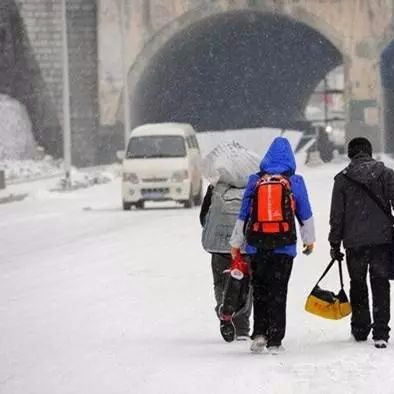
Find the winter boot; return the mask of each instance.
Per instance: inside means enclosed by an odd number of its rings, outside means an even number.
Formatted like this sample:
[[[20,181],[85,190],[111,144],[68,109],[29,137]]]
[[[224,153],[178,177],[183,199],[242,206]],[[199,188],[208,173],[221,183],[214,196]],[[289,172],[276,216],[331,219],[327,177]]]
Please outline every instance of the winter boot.
[[[250,338],[248,334],[237,334],[236,336],[236,340],[239,341],[246,341]]]
[[[267,339],[262,335],[259,335],[255,336],[250,347],[251,352],[254,353],[263,353],[264,350],[267,343]]]
[[[226,342],[230,342],[234,341],[236,335],[235,334],[235,328],[234,324],[232,320],[232,316],[230,315],[222,315],[220,318],[220,331],[223,338]]]
[[[359,342],[363,342],[367,341],[368,338],[366,337],[355,337],[353,334],[352,336],[354,340],[354,341]]]
[[[277,355],[283,353],[285,349],[284,348],[281,344],[280,346],[267,346],[267,352],[272,355]]]
[[[237,322],[235,318],[234,320],[236,331],[236,340],[239,341],[245,341],[249,339],[249,328],[243,328],[245,327],[240,328],[237,324]]]
[[[374,344],[375,348],[379,349],[383,349],[387,348],[388,344],[388,342],[384,340],[374,340]]]

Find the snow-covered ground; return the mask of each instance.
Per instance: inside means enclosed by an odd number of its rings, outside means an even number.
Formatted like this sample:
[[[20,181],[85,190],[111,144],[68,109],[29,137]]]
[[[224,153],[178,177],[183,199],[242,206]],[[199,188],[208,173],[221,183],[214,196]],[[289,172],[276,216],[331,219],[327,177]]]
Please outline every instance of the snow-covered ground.
[[[189,210],[168,205],[152,205],[144,211],[123,212],[120,207],[120,180],[69,193],[38,191],[22,202],[0,205],[0,394],[67,394],[71,393],[122,394],[298,393],[394,393],[394,346],[384,350],[376,350],[371,343],[355,344],[349,339],[349,318],[339,321],[327,321],[308,314],[304,310],[305,297],[328,262],[328,210],[333,176],[344,164],[334,165],[302,170],[308,184],[317,222],[318,240],[316,252],[310,257],[300,256],[296,259],[289,288],[287,333],[284,343],[287,352],[278,356],[252,355],[246,342],[225,343],[219,335],[219,325],[213,310],[214,302],[209,256],[201,249],[197,207]],[[334,288],[338,283],[337,272],[333,271],[325,284]]]

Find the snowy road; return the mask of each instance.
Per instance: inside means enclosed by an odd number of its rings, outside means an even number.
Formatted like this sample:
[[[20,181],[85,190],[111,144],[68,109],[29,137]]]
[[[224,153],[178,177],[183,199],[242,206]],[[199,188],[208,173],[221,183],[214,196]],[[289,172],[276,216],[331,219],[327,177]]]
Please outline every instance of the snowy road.
[[[356,344],[349,340],[349,319],[333,322],[319,319],[303,311],[306,295],[327,263],[328,207],[333,175],[341,166],[332,166],[322,170],[307,170],[306,176],[317,221],[319,242],[316,253],[310,257],[300,256],[295,262],[288,298],[288,329],[284,345],[287,351],[280,356],[251,355],[246,343],[224,343],[220,336],[214,312],[209,256],[201,250],[197,209],[169,208],[127,212],[120,211],[119,181],[68,194],[40,192],[24,201],[0,206],[0,394],[47,394],[80,393],[105,394],[272,393],[394,393],[394,347],[378,351],[370,344]],[[326,284],[337,284],[337,275],[334,271]]]

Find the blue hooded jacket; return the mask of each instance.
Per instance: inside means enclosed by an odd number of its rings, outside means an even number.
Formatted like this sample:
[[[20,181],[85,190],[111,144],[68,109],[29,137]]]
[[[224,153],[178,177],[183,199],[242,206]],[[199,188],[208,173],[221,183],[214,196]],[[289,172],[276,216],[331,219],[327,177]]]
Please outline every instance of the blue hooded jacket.
[[[253,198],[255,194],[256,185],[262,173],[267,174],[280,174],[285,175],[290,179],[291,187],[296,203],[296,214],[301,221],[306,221],[312,217],[312,212],[305,184],[302,176],[295,174],[296,168],[295,158],[290,144],[286,138],[280,137],[276,137],[260,164],[261,173],[253,174],[250,176],[244,194],[239,215],[239,219],[246,221],[248,219]],[[295,244],[274,249],[274,253],[281,254],[286,254],[295,257],[297,253]],[[250,254],[256,253],[256,249],[248,245],[246,251]]]

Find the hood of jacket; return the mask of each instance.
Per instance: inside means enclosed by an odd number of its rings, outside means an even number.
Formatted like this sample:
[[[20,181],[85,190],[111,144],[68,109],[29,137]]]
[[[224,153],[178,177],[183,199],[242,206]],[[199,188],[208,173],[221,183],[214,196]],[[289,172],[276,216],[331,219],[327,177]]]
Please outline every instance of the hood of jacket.
[[[360,153],[353,158],[348,166],[343,172],[344,173],[353,179],[363,184],[367,185],[372,183],[376,181],[380,176],[383,172],[385,168],[384,163],[375,160],[367,154],[363,153]]]
[[[296,170],[296,163],[293,151],[289,142],[286,138],[278,137],[274,139],[271,145],[260,164],[260,168],[261,172],[271,174],[285,174],[289,176],[294,175]]]

